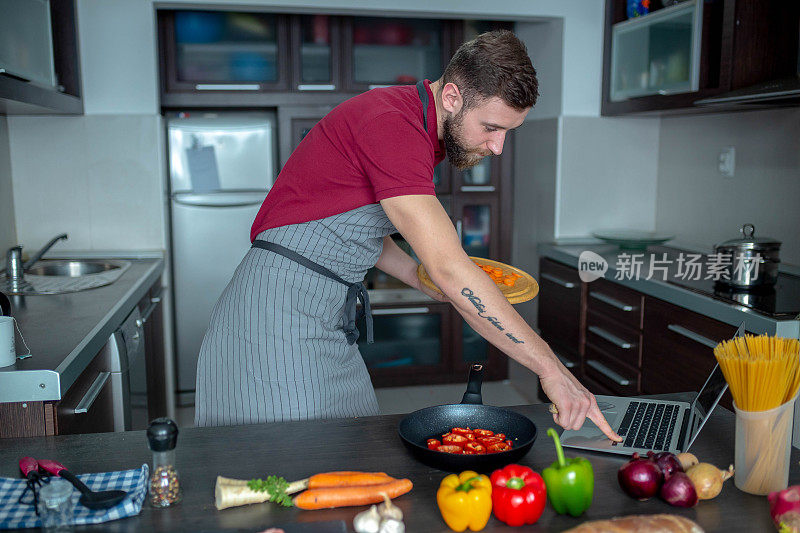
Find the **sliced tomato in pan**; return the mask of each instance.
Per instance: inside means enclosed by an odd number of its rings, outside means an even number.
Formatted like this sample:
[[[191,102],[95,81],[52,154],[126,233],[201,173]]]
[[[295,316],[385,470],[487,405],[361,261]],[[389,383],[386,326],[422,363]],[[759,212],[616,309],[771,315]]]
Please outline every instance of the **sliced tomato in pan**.
[[[470,441],[463,435],[455,434],[451,434],[442,439],[443,444],[453,445],[457,445],[462,447]]]
[[[449,445],[443,444],[437,448],[437,451],[447,453],[460,454],[464,453],[461,447],[456,445]]]

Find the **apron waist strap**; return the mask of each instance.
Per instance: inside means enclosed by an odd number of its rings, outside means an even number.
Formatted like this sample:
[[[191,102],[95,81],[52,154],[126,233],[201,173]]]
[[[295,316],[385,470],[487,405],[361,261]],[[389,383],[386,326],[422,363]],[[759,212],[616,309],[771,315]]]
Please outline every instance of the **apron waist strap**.
[[[264,249],[285,257],[315,272],[338,282],[348,287],[344,310],[345,316],[345,325],[343,329],[349,345],[354,344],[360,335],[355,322],[363,317],[366,319],[367,341],[370,344],[374,342],[373,333],[373,322],[368,293],[363,282],[349,283],[327,268],[307,258],[296,252],[278,244],[261,240],[256,240],[252,243],[252,247]],[[357,304],[360,300],[363,308],[357,312]]]

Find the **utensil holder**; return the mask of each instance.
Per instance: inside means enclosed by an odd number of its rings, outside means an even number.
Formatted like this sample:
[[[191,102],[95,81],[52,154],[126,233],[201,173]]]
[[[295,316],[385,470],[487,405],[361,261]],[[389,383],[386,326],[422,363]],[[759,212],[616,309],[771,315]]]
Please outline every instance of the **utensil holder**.
[[[736,417],[735,442],[735,469],[734,482],[737,488],[745,492],[756,495],[765,495],[773,491],[783,490],[788,486],[794,406],[796,397],[775,408],[763,411],[745,411],[738,408],[734,402]]]

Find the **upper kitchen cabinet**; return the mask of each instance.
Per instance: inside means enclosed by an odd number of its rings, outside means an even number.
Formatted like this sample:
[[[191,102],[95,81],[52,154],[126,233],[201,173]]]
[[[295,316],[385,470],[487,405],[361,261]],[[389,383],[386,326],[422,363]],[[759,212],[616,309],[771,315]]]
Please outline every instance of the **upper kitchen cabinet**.
[[[74,0],[32,0],[21,2],[10,0],[0,0],[0,60],[0,114],[10,115],[27,114],[83,114],[81,94],[79,59],[76,31],[76,9]]]
[[[366,17],[351,17],[344,20],[344,78],[346,89],[359,92],[376,87],[403,84],[412,84],[423,79],[438,79],[451,54],[449,46],[452,23],[433,19],[409,19]]]
[[[714,103],[727,93],[751,85],[781,77],[797,77],[799,3],[737,2],[733,0],[664,0],[650,4],[659,8],[647,14],[629,17],[629,3],[625,0],[608,0],[606,6],[602,115],[709,110],[704,104]]]
[[[291,48],[298,56],[292,63],[292,80],[293,88],[299,91],[333,91],[340,90],[340,60],[341,56],[338,52],[341,46],[340,41],[340,20],[336,17],[325,15],[300,15],[292,18],[292,44]]]
[[[158,11],[162,65],[162,90],[166,93],[196,93],[211,92],[232,94],[287,90],[289,86],[289,25],[286,16],[262,13],[181,10],[177,11]]]

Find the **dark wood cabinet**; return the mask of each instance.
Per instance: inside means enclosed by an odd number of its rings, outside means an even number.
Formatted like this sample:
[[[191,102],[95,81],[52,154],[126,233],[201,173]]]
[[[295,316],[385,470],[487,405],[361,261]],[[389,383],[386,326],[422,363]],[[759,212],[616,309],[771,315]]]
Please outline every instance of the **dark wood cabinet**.
[[[626,0],[607,0],[606,7],[604,41],[602,115],[619,115],[633,113],[705,112],[727,109],[694,106],[696,101],[759,83],[797,75],[798,43],[800,20],[800,4],[792,2],[717,0],[694,0],[667,7],[635,19],[627,20]],[[667,51],[675,45],[675,40],[685,39],[675,27],[664,24],[660,32],[643,30],[647,26],[652,26],[670,10],[692,9],[691,3],[698,9],[697,48],[684,59]],[[670,76],[681,76],[688,68],[693,74],[694,87],[674,89],[670,85]],[[644,64],[635,77],[620,66],[620,52]],[[647,37],[640,41],[633,39],[615,41],[615,35],[622,30],[630,30],[640,26]],[[656,39],[664,39],[660,45],[652,46]],[[649,42],[650,51],[640,49]],[[624,83],[619,81],[626,76]]]
[[[422,79],[438,79],[454,50],[450,46],[454,20],[370,17],[346,17],[343,23],[343,78],[345,91],[360,92],[385,85],[412,84]]]
[[[538,324],[543,338],[569,369],[573,371],[589,390],[597,394],[632,395],[699,391],[716,364],[713,349],[720,341],[731,338],[737,331],[734,327],[604,279],[582,283],[576,269],[544,257],[540,262],[540,283]],[[721,404],[732,409],[730,393],[726,393]]]
[[[577,270],[548,259],[543,258],[540,263],[538,306],[538,323],[542,338],[548,343],[564,365],[580,378],[582,374],[581,355],[582,341],[583,301],[585,297],[586,285],[580,280]]]
[[[642,316],[644,305],[644,295],[604,279],[598,279],[587,284],[586,317],[584,333],[584,375],[617,395],[633,395],[641,393],[642,367],[641,347],[642,343]]]
[[[49,3],[52,46],[52,56],[56,87],[48,87],[8,73],[0,73],[0,115],[37,114],[74,114],[78,115],[83,113],[80,67],[76,18],[76,4],[74,0],[53,0]]]
[[[55,434],[71,434],[109,432],[114,431],[114,420],[111,373],[107,371],[107,363],[101,351],[84,371],[65,395],[55,406],[56,419],[55,428]]]
[[[114,350],[109,350],[107,344],[97,353],[60,400],[0,403],[0,438],[43,436],[120,431],[126,419],[122,411],[123,391],[128,384],[126,375],[120,382],[120,362]],[[136,308],[127,317],[137,316],[137,336],[141,330],[144,344],[144,359],[134,359],[122,374],[140,372],[147,383],[141,394],[146,396],[139,405],[135,398],[139,389],[130,391],[134,416],[140,423],[131,429],[144,429],[148,420],[167,415],[167,396],[173,387],[169,386],[165,370],[166,366],[163,324],[163,310],[161,304],[162,287],[160,277],[137,304]],[[142,415],[136,413],[138,407],[144,407]]]
[[[212,11],[179,10],[175,11],[160,11],[158,16],[160,56],[163,60],[161,76],[162,93],[187,93],[224,92],[228,94],[285,91],[290,87],[290,52],[289,25],[288,16],[264,13]]]
[[[713,349],[721,340],[732,338],[736,331],[735,327],[698,314],[655,298],[648,297],[644,316],[643,367],[643,393],[656,394],[663,392],[699,391],[716,364]],[[723,405],[731,409],[731,397],[729,391],[723,398]]]

